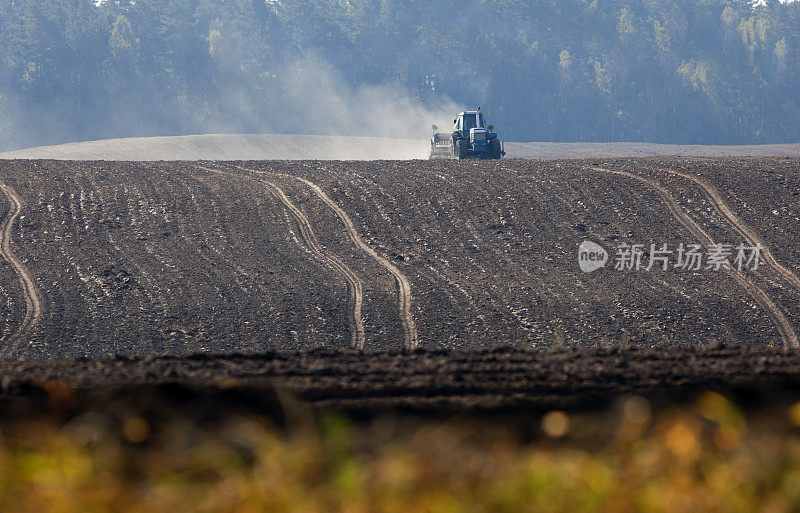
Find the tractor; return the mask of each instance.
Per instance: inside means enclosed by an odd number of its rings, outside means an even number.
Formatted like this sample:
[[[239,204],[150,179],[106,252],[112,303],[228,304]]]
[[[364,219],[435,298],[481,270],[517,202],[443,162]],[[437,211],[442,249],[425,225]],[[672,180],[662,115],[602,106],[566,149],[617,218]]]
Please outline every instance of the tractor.
[[[466,159],[470,158],[487,159],[499,159],[505,154],[503,146],[496,133],[493,132],[494,126],[485,124],[484,115],[479,106],[477,110],[460,112],[454,122],[454,128],[452,132],[438,132],[438,125],[432,125],[433,133],[431,140],[431,148],[430,159]]]

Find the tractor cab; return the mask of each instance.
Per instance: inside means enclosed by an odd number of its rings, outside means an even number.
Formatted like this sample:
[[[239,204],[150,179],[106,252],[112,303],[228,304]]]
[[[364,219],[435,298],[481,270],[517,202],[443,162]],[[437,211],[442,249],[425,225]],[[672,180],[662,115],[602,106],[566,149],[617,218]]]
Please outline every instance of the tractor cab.
[[[462,132],[465,136],[468,135],[473,128],[485,128],[483,112],[479,111],[464,111],[458,115],[457,119],[454,120],[454,129]]]
[[[487,152],[488,148],[488,143],[487,130],[484,124],[484,116],[479,107],[477,111],[465,111],[460,113],[455,121],[455,131],[460,133],[460,138],[468,141],[470,149],[474,152],[479,154]]]

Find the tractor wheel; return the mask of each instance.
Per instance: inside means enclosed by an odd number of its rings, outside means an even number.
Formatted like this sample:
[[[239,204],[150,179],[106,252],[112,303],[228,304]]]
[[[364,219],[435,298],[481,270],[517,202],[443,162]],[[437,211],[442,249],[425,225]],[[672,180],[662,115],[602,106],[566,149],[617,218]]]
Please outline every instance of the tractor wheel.
[[[458,159],[462,159],[466,158],[467,154],[467,140],[459,139],[454,142],[454,157]]]
[[[489,156],[490,159],[501,159],[501,142],[497,139],[492,139],[490,143],[490,147]]]

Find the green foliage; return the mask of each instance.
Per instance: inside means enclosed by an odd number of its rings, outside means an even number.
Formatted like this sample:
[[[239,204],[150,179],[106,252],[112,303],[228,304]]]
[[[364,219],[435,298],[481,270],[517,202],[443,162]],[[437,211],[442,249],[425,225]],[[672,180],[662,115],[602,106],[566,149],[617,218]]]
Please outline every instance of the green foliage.
[[[634,27],[632,12],[627,8],[623,8],[620,13],[617,29],[620,38],[623,42],[627,41],[635,34],[636,30]]]
[[[712,65],[706,60],[697,61],[693,60],[681,64],[678,69],[679,74],[690,84],[693,90],[703,92],[711,98],[714,93],[713,89],[714,85],[717,81],[713,74]]]
[[[330,410],[318,422],[310,415],[292,423],[290,428],[277,428],[273,418],[246,414],[220,415],[220,421],[205,422],[193,417],[189,408],[147,419],[122,409],[120,415],[91,409],[65,422],[45,416],[3,419],[0,425],[0,509],[5,512],[303,512],[553,512],[796,511],[800,500],[800,404],[774,399],[762,407],[743,410],[724,395],[704,391],[693,400],[654,407],[642,397],[622,398],[605,411],[597,406],[587,413],[550,412],[540,417],[532,414],[435,417],[391,414],[357,422]]]
[[[134,36],[132,27],[127,18],[123,15],[118,15],[114,21],[109,39],[109,45],[112,56],[116,59],[135,59],[139,48],[140,43],[139,39]]]

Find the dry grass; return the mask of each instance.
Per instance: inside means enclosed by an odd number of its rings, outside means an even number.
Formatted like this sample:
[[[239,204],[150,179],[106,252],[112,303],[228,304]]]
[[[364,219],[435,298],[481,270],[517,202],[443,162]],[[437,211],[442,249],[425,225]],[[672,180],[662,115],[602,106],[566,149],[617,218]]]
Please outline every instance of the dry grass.
[[[800,403],[745,412],[721,394],[707,392],[687,404],[653,410],[645,399],[629,398],[605,412],[573,414],[556,412],[505,421],[503,417],[456,417],[448,420],[390,415],[355,423],[342,414],[327,412],[314,421],[289,421],[290,428],[280,427],[267,417],[240,415],[212,424],[177,418],[156,422],[137,415],[124,418],[96,411],[84,412],[65,422],[47,416],[3,421],[0,448],[0,512],[69,512],[142,511],[179,512],[344,511],[428,512],[725,511],[798,511],[800,497]]]

